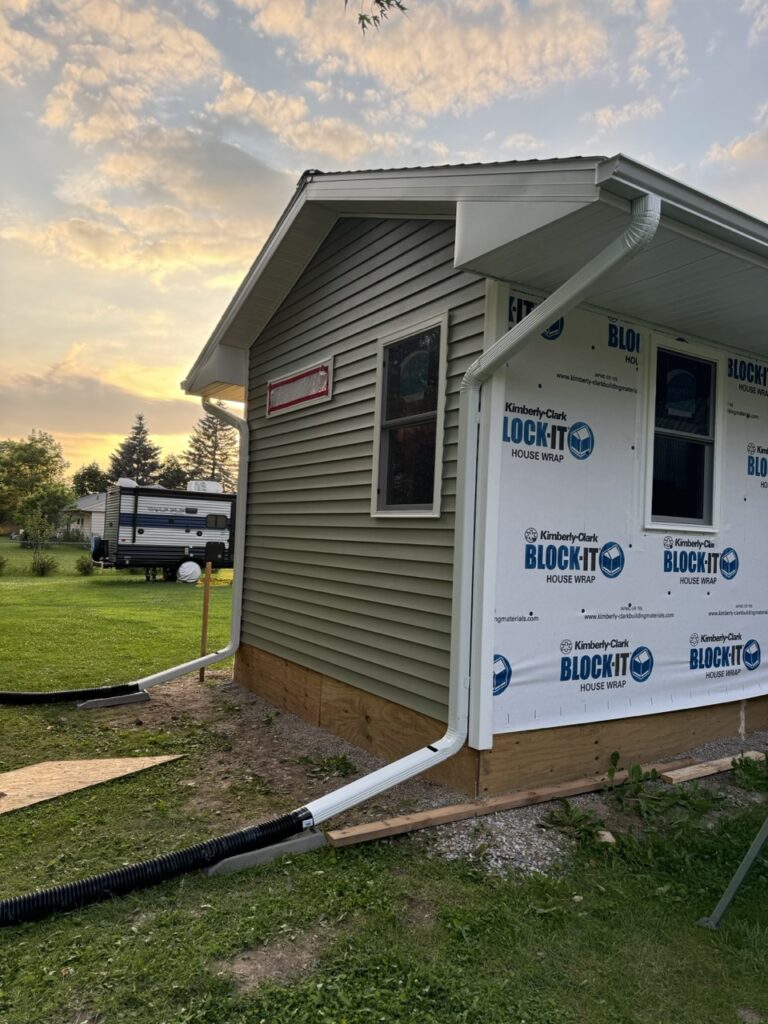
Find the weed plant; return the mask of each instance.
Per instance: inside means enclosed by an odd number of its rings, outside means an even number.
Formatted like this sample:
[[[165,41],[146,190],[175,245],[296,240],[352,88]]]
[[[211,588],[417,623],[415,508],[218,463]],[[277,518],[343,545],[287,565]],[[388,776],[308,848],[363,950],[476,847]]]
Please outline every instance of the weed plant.
[[[732,762],[734,780],[738,786],[746,790],[754,792],[768,792],[768,754],[765,754],[761,759],[737,758]]]

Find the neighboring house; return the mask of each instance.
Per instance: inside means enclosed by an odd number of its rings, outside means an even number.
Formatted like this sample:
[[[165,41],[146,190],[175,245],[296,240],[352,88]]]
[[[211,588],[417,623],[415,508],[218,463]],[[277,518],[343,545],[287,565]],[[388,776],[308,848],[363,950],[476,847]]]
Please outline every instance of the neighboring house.
[[[435,775],[480,795],[605,770],[614,749],[627,761],[662,756],[741,729],[768,728],[768,617],[766,517],[768,510],[768,225],[627,158],[618,156],[481,165],[335,173],[309,171],[183,385],[189,394],[246,400],[250,437],[244,612],[235,678],[274,703],[392,759],[439,737],[448,714],[448,688],[470,695],[469,745]],[[533,341],[477,389],[483,366],[462,382],[467,369],[502,336],[519,337],[534,324]],[[477,456],[477,482],[462,507],[462,544],[455,544],[456,495]],[[536,305],[550,295],[566,296],[559,314],[539,323]],[[643,249],[619,266],[601,262],[635,244],[644,231]],[[475,582],[462,590],[460,570],[467,549]]]
[[[75,503],[64,510],[64,516],[69,530],[79,530],[85,537],[102,536],[104,532],[106,500],[106,492],[80,496]]]

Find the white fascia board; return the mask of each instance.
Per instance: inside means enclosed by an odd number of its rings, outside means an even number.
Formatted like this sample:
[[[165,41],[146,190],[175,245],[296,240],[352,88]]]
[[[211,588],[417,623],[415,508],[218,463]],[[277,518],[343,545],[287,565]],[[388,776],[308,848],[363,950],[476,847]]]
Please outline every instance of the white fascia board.
[[[713,240],[723,240],[725,252],[737,250],[743,255],[748,251],[768,260],[768,223],[703,193],[638,162],[619,154],[597,165],[595,181],[602,192],[612,193],[630,201],[643,193],[653,192],[661,197],[664,225],[674,230],[676,224],[699,231],[713,244]]]

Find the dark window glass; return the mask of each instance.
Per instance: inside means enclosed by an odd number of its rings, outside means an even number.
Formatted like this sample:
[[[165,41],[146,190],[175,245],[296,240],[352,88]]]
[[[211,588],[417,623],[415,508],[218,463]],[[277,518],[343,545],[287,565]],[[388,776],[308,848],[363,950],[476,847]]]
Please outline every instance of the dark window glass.
[[[709,436],[711,432],[713,364],[659,350],[657,365],[655,421],[657,429]]]
[[[388,346],[385,355],[386,397],[384,419],[389,421],[426,413],[436,413],[439,375],[439,327]]]
[[[653,479],[651,507],[653,519],[708,523],[712,521],[714,433],[715,364],[659,349],[657,353]]]
[[[206,518],[206,527],[214,529],[224,529],[227,525],[227,516],[220,514],[209,514]]]
[[[387,455],[386,470],[386,506],[433,505],[435,462],[436,420],[428,422],[389,429],[385,439]]]
[[[652,513],[653,517],[699,520],[704,518],[704,493],[706,474],[705,460],[708,446],[698,442],[659,435],[656,439],[654,454]]]
[[[436,327],[393,343],[385,348],[383,369],[384,387],[382,410],[379,480],[379,508],[431,508],[434,503],[436,440],[440,363],[440,328]]]

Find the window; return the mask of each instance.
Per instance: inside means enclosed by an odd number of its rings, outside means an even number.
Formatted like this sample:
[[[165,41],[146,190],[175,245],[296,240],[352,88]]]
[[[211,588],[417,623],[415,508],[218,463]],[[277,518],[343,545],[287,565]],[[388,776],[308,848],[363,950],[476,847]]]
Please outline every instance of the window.
[[[228,521],[226,515],[220,514],[208,514],[206,518],[206,528],[213,529],[226,529]]]
[[[373,514],[393,514],[402,513],[439,515],[442,448],[444,354],[440,343],[444,326],[432,324],[428,328],[382,343],[378,399],[377,458],[378,471],[375,488]]]
[[[715,449],[716,387],[716,363],[659,348],[656,355],[651,513],[651,521],[708,526],[713,525],[713,504]]]

